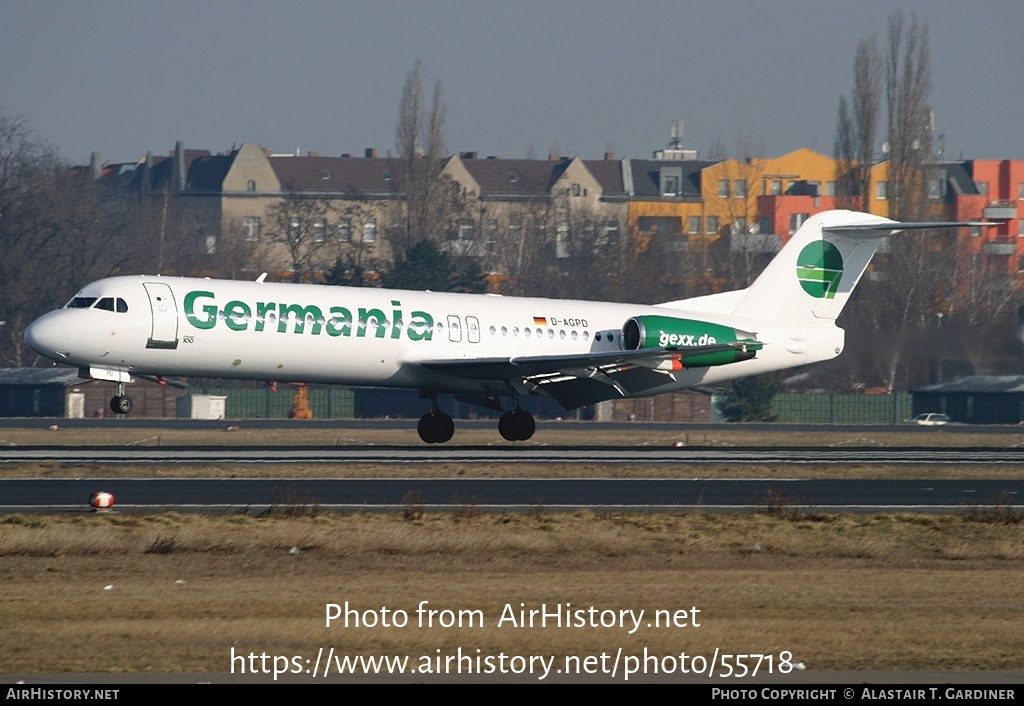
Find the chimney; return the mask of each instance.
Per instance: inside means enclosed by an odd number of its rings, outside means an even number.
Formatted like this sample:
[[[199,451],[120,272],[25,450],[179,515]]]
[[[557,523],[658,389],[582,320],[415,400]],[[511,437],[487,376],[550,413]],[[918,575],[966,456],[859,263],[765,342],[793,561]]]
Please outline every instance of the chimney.
[[[309,151],[307,154],[308,157],[320,157],[320,155],[319,151]]]
[[[377,152],[376,148],[365,148],[365,158],[377,158]]]
[[[151,151],[147,151],[145,158],[142,175],[141,188],[142,195],[149,195],[151,191],[151,168],[153,156]]]
[[[100,160],[100,152],[91,152],[89,167],[91,176],[94,181],[98,181],[102,175],[102,166]]]
[[[339,156],[341,156],[341,158],[347,158],[345,159],[351,158],[351,153],[343,153]]]
[[[613,152],[605,152],[604,155],[604,160],[607,161],[614,161],[615,159],[615,153]]]
[[[460,153],[460,159],[477,159],[478,153],[474,151],[464,151]]]
[[[184,151],[183,141],[176,141],[175,148],[172,158],[172,187],[178,192],[184,192],[186,184],[186,177]]]
[[[548,158],[549,161],[555,162],[560,160],[561,158],[559,154],[555,153],[549,153]]]
[[[496,155],[491,155],[486,158],[488,160],[496,160],[500,159],[500,157]]]

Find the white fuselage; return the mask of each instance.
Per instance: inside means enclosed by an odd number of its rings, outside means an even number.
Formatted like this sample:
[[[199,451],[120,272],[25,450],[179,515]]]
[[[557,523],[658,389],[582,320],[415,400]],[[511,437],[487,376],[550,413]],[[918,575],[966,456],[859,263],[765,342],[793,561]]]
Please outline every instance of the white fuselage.
[[[84,287],[66,307],[43,316],[31,326],[25,338],[39,354],[81,368],[131,374],[205,377],[417,388],[434,392],[498,395],[508,393],[508,383],[475,380],[429,371],[416,364],[430,360],[514,358],[528,356],[558,356],[622,350],[622,324],[637,315],[687,316],[753,332],[764,345],[755,358],[728,365],[680,370],[665,377],[665,385],[643,392],[654,394],[835,358],[843,347],[843,332],[830,323],[809,331],[807,325],[749,319],[702,308],[687,311],[684,301],[668,307],[582,301],[185,278],[132,276],[104,279]]]

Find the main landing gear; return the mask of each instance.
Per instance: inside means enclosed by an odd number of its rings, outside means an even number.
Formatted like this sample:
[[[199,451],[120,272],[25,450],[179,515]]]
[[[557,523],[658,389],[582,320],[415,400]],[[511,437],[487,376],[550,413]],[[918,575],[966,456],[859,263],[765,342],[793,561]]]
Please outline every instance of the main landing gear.
[[[450,416],[440,411],[437,401],[436,394],[429,394],[431,402],[431,411],[420,418],[417,427],[418,434],[425,443],[445,443],[453,437],[454,431],[454,422]],[[515,409],[504,413],[499,419],[498,426],[499,432],[503,438],[509,441],[525,441],[532,437],[536,428],[535,420],[530,413],[518,407],[518,400],[514,399]]]
[[[520,409],[504,413],[499,419],[498,427],[500,435],[505,439],[511,441],[523,441],[531,438],[536,428],[534,418],[527,411]]]
[[[420,437],[425,443],[444,443],[450,440],[454,433],[454,422],[450,416],[440,411],[437,401],[436,394],[430,394],[431,411],[421,417],[418,423],[417,430]]]
[[[125,383],[117,383],[116,392],[115,396],[110,400],[110,409],[116,414],[126,415],[131,412],[133,406],[133,402],[131,398],[125,395]]]

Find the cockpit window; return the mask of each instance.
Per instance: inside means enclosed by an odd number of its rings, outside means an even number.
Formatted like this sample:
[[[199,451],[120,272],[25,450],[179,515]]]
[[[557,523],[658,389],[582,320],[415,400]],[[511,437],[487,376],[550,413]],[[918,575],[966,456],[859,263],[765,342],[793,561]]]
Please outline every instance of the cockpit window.
[[[74,297],[66,306],[66,308],[75,308],[82,309],[89,308],[97,301],[97,297]]]
[[[110,297],[105,297],[100,299],[95,306],[96,309],[100,309],[109,311],[113,312],[115,308],[114,298]]]
[[[127,313],[128,309],[127,303],[122,298],[116,298],[116,311],[119,313]]]

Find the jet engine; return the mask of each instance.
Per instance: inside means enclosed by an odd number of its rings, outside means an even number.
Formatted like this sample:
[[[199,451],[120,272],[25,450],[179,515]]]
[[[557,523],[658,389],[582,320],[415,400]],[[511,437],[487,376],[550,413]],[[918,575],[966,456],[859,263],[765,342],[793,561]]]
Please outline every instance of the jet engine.
[[[644,315],[628,319],[622,329],[622,346],[624,350],[663,349],[678,352],[680,362],[687,368],[723,365],[753,358],[763,345],[753,333],[714,323],[691,319],[654,315]]]

